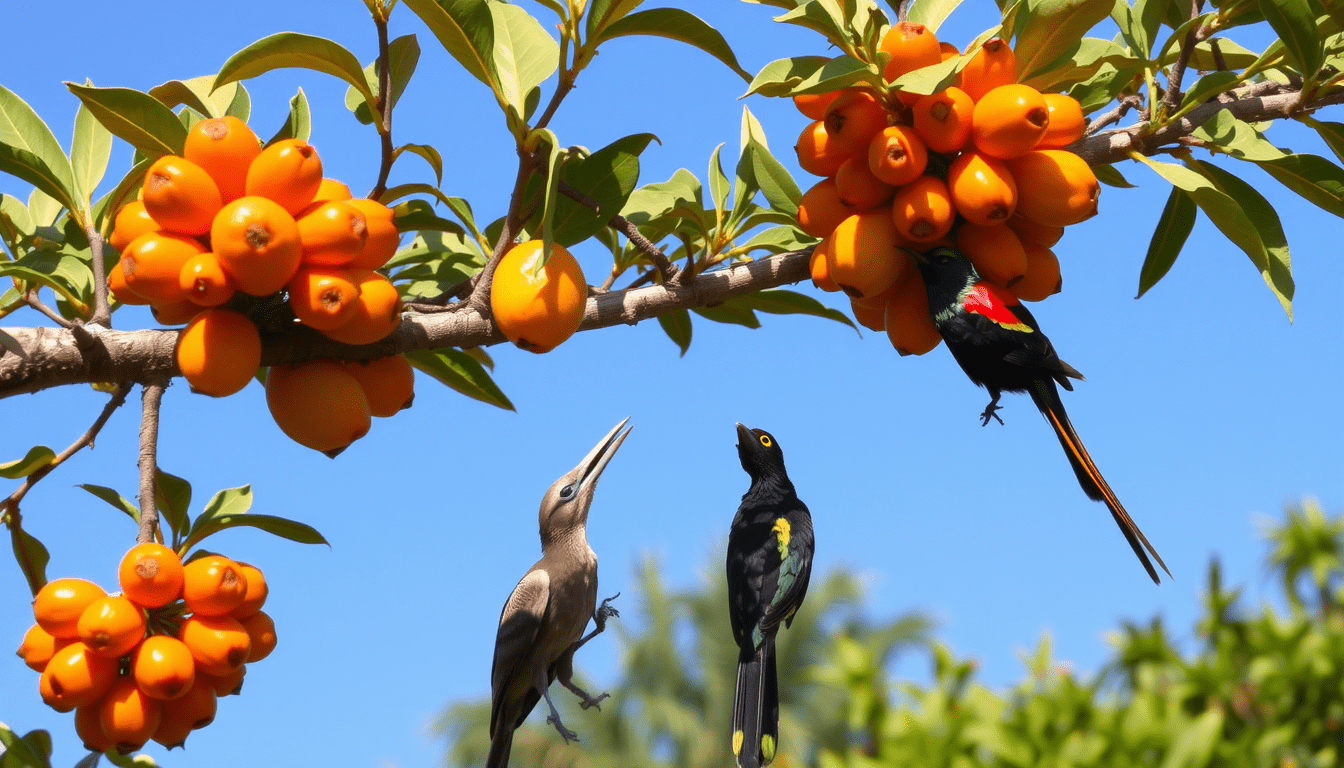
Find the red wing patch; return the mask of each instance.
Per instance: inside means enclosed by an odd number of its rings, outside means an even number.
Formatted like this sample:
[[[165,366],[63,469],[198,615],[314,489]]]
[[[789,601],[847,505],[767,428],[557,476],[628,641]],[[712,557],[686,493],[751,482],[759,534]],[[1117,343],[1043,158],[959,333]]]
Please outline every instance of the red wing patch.
[[[964,295],[963,302],[965,311],[983,316],[1006,329],[1028,333],[1034,332],[1032,328],[1023,322],[1012,312],[1011,307],[1018,304],[1018,300],[1011,294],[987,282],[981,281],[971,286]]]

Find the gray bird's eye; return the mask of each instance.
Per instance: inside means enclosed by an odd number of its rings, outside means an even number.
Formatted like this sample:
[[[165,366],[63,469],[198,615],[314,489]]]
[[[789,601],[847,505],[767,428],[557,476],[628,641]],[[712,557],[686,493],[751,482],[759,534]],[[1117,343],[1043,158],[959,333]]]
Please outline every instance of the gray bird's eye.
[[[573,496],[574,490],[574,485],[571,484],[564,487],[560,492],[560,498],[567,499]]]

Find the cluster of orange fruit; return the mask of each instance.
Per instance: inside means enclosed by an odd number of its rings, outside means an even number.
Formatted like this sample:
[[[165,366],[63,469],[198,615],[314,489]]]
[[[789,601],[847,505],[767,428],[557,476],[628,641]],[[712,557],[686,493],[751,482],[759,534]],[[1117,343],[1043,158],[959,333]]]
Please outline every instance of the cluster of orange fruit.
[[[189,129],[182,156],[164,155],[147,169],[141,198],[119,209],[109,242],[121,253],[121,261],[108,275],[109,290],[124,304],[150,304],[156,318],[166,324],[187,323],[176,344],[177,364],[193,390],[221,398],[243,389],[260,368],[262,348],[259,332],[245,313],[224,307],[239,293],[262,298],[284,290],[297,320],[338,341],[358,346],[385,339],[400,323],[402,302],[390,279],[377,271],[394,255],[400,241],[391,209],[375,200],[354,198],[345,183],[323,177],[321,161],[314,147],[298,139],[280,140],[264,148],[246,123],[232,116],[202,120]],[[333,455],[369,431],[371,416],[390,416],[411,403],[413,373],[407,360],[397,356],[368,364],[319,361],[298,366],[273,366],[267,377],[267,400],[278,426],[296,442]]]
[[[984,279],[1013,291],[1021,300],[1038,301],[1060,290],[1059,262],[1051,250],[1065,228],[1096,214],[1099,185],[1087,162],[1063,148],[1082,137],[1087,125],[1079,103],[1067,95],[1044,93],[1017,82],[1015,54],[1006,42],[996,38],[982,44],[959,73],[957,84],[926,96],[894,89],[889,95],[859,87],[793,98],[801,113],[815,121],[803,130],[796,148],[802,169],[826,178],[803,194],[797,215],[801,230],[822,240],[810,259],[813,282],[823,290],[843,290],[850,296],[855,317],[868,328],[886,332],[900,354],[925,354],[941,341],[929,317],[925,289],[907,249],[922,250],[939,245],[954,246],[966,254]],[[886,80],[962,55],[953,45],[939,42],[927,27],[902,21],[891,27],[880,41],[880,49],[892,55],[883,72]]]
[[[211,724],[216,712],[216,697],[240,692],[246,664],[269,656],[277,643],[273,620],[261,608],[269,592],[261,570],[217,555],[203,556],[184,564],[172,549],[157,543],[138,544],[124,556],[117,571],[122,593],[110,595],[90,581],[70,577],[49,581],[32,602],[36,623],[27,631],[17,654],[40,675],[39,690],[44,701],[59,712],[75,711],[75,730],[88,749],[101,752],[114,748],[124,754],[141,748],[150,738],[169,748],[183,745],[190,731]]]

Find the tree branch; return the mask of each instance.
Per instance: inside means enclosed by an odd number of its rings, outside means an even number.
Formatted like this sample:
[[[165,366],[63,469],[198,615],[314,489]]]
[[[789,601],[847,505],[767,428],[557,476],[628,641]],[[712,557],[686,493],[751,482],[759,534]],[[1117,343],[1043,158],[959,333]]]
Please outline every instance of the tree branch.
[[[375,186],[367,196],[371,199],[377,200],[386,190],[392,164],[394,151],[391,133],[392,109],[390,94],[391,90],[390,51],[388,35],[388,23],[385,16],[374,14],[374,20],[377,30],[379,52],[376,69],[378,77],[379,89],[377,100],[377,107],[381,116],[381,123],[377,128],[380,138],[381,155],[379,173]]]
[[[157,471],[156,455],[160,405],[166,382],[161,380],[142,385],[142,420],[140,434],[139,472],[140,476],[139,490],[140,527],[136,543],[151,542],[158,527],[159,517],[155,501],[155,483]]]
[[[94,226],[89,226],[86,230],[86,236],[90,244],[91,258],[91,267],[93,275],[94,310],[89,322],[106,327],[111,327],[111,314],[108,293],[104,249],[105,241],[100,232]]]
[[[662,251],[640,233],[636,225],[618,213],[611,215],[607,222],[607,226],[622,233],[642,252],[648,256],[658,270],[664,283],[675,282],[680,272]],[[600,214],[602,213],[600,204],[588,195],[574,188],[564,181],[559,181],[559,191],[574,200]]]

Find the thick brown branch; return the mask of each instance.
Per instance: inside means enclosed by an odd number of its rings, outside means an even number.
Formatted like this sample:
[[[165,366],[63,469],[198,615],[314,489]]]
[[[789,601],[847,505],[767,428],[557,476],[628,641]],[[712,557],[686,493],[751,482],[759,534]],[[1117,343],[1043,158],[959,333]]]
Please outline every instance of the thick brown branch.
[[[137,543],[153,542],[159,519],[154,492],[157,469],[156,456],[160,405],[166,382],[156,381],[143,385],[142,396],[143,409],[140,436],[139,471],[139,493],[140,525]]]
[[[89,322],[106,327],[111,327],[111,315],[108,294],[105,259],[105,241],[100,232],[94,226],[89,226],[86,230],[86,235],[89,241],[91,254],[90,259],[93,276],[94,310]]]

